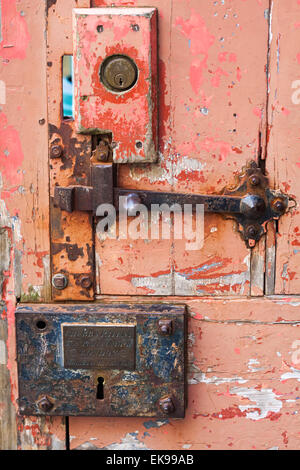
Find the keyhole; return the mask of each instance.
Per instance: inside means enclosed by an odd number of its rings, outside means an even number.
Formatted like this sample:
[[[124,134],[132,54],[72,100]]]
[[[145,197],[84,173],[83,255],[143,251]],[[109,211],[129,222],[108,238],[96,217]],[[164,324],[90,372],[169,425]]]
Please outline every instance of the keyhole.
[[[97,393],[96,398],[99,400],[103,400],[104,398],[104,378],[102,377],[98,377]]]
[[[119,79],[119,85],[122,86],[123,84],[123,80],[121,76]]]

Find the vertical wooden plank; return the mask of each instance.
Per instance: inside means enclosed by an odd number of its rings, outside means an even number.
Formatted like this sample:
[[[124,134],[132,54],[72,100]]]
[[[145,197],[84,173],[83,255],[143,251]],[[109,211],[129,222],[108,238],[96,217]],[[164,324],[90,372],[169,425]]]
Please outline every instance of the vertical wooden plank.
[[[180,170],[174,178],[173,191],[217,194],[225,186],[234,183],[234,177],[250,159],[259,160],[261,142],[260,135],[266,113],[266,80],[268,21],[265,14],[269,1],[252,2],[250,9],[248,2],[233,1],[229,2],[174,1],[171,28],[172,55],[171,60],[171,106],[173,115],[172,130],[172,151],[175,156],[176,165]],[[175,295],[235,294],[250,295],[250,281],[251,273],[250,252],[235,229],[234,222],[225,220],[221,216],[205,215],[205,231],[204,244],[201,250],[187,251],[182,241],[174,242]]]
[[[0,290],[1,296],[0,305],[1,310],[0,319],[0,449],[15,450],[17,445],[16,411],[15,402],[15,393],[16,385],[12,374],[10,353],[12,354],[14,350],[13,339],[13,330],[14,296],[7,293],[7,288],[13,288],[12,267],[12,234],[11,229],[1,228],[0,231]]]
[[[289,194],[294,201],[290,204],[296,206],[280,219],[277,226],[276,241],[276,247],[275,294],[296,294],[300,292],[300,277],[299,270],[300,250],[299,229],[300,217],[299,206],[300,190],[299,186],[300,164],[299,155],[300,77],[300,49],[299,45],[300,33],[300,5],[298,1],[282,2],[278,0],[271,0],[270,64],[269,85],[269,114],[268,133],[269,139],[266,167],[274,187]]]
[[[14,315],[16,300],[39,302],[50,300],[49,202],[48,163],[47,101],[46,94],[46,51],[45,32],[46,26],[45,3],[39,1],[1,0],[0,45],[0,182],[1,191],[0,208],[0,276],[1,298],[0,333],[0,449],[11,449],[22,448],[25,439],[34,442],[37,427],[42,430],[47,428],[48,448],[52,448],[52,443],[57,442],[57,419],[48,424],[44,418],[27,418],[26,429],[21,427],[17,428],[17,368],[16,361]],[[60,429],[59,439],[65,448],[65,430],[63,425]],[[42,448],[32,444],[29,448]]]
[[[68,300],[92,300],[94,295],[94,263],[92,219],[88,213],[76,211],[70,214],[55,207],[53,203],[54,187],[57,185],[61,186],[78,185],[88,185],[90,180],[91,137],[77,134],[74,129],[74,121],[70,118],[64,120],[62,102],[62,61],[63,55],[73,55],[72,32],[72,9],[76,7],[89,7],[89,0],[58,0],[48,2],[47,15],[47,73],[48,95],[49,145],[49,153],[51,157],[53,146],[60,146],[62,150],[60,157],[50,158],[50,206],[51,222],[50,227],[52,274],[63,273],[67,277],[68,283],[67,287],[61,290],[53,287],[53,299],[59,301]],[[81,286],[82,278],[89,278],[88,287]]]
[[[172,227],[170,227],[170,238],[165,240],[150,238],[134,240],[122,232],[116,239],[110,239],[106,237],[95,237],[96,264],[99,282],[96,293],[116,295],[120,294],[141,295],[171,295],[174,289],[173,284],[172,257]],[[151,7],[158,7],[159,63],[159,127],[158,131],[159,161],[153,164],[130,164],[118,166],[118,183],[120,187],[127,188],[161,190],[170,191],[172,187],[172,162],[173,156],[170,149],[171,132],[170,95],[170,62],[169,57],[171,49],[170,40],[170,27],[172,2],[162,2],[158,0],[153,0]],[[145,2],[139,0],[132,2],[119,1],[114,3],[115,6],[145,6]],[[93,0],[91,6],[98,7],[111,6],[111,2],[104,0]],[[166,222],[170,226],[171,222]]]

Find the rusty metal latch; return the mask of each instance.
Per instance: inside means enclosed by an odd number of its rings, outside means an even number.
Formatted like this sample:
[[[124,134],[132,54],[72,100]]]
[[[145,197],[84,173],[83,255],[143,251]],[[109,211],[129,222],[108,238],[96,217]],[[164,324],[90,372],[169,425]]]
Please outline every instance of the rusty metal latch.
[[[96,215],[97,208],[101,203],[112,204],[119,210],[119,199],[122,195],[135,204],[142,204],[150,209],[152,204],[168,204],[171,208],[172,204],[192,204],[194,208],[198,204],[203,204],[205,212],[224,214],[236,220],[240,232],[248,247],[253,247],[262,236],[266,229],[266,223],[273,219],[277,219],[287,211],[289,201],[289,197],[278,190],[271,190],[268,186],[268,180],[256,163],[252,161],[242,170],[234,187],[225,187],[221,194],[217,195],[186,194],[165,192],[122,189],[113,185],[113,163],[92,165],[91,174],[91,186],[83,186],[55,187],[54,204],[58,207],[69,212],[78,210],[89,211]]]

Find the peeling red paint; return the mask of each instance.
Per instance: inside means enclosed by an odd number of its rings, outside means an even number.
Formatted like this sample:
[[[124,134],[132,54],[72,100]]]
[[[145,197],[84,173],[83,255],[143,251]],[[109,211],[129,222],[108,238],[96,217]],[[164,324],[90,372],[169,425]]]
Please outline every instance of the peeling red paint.
[[[23,178],[22,173],[17,173],[17,171],[20,167],[23,161],[24,156],[22,150],[21,142],[17,131],[12,125],[8,125],[8,121],[6,115],[2,112],[0,115],[0,165],[2,174],[10,184],[17,184],[21,182]]]
[[[16,0],[1,0],[2,26],[2,34],[3,38],[0,44],[0,57],[7,60],[14,59],[24,59],[26,56],[26,50],[30,41],[30,37],[25,19],[17,10],[16,4]]]
[[[175,25],[180,27],[180,29],[183,35],[188,38],[190,51],[193,56],[202,56],[202,59],[198,58],[193,60],[190,67],[190,79],[191,85],[195,94],[198,94],[203,81],[203,69],[207,68],[208,51],[215,41],[215,37],[209,32],[202,16],[197,13],[194,9],[192,9],[190,19],[185,21],[182,17],[176,17]]]

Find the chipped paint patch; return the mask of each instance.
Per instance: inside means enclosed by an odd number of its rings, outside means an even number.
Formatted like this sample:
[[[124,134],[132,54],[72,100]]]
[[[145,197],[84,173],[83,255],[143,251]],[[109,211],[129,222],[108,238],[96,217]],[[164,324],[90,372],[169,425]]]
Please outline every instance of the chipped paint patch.
[[[188,383],[192,385],[200,383],[218,385],[226,383],[237,383],[242,384],[247,382],[247,380],[243,379],[244,378],[238,376],[230,377],[216,377],[218,376],[207,377],[205,373],[200,371],[199,372],[193,373],[193,374],[192,378],[188,379]]]
[[[157,428],[158,428],[169,423],[169,420],[159,420],[157,421],[151,420],[143,423],[143,425],[146,429]]]
[[[5,342],[6,341],[0,340],[0,364],[5,365],[6,363],[6,347]]]
[[[232,377],[217,377],[215,376],[207,377],[205,373],[200,370],[195,364],[191,364],[189,368],[189,374],[188,383],[192,385],[200,383],[202,383],[218,385],[225,383],[237,383],[242,384],[248,382],[244,378],[236,376]]]
[[[167,182],[171,185],[175,184],[185,176],[192,174],[195,178],[195,173],[203,172],[207,164],[196,159],[178,155],[164,162],[162,155],[160,155],[161,161],[161,165],[153,165],[148,169],[142,168],[137,165],[133,165],[130,169],[130,177],[135,181],[140,181],[146,178],[150,183],[159,182]]]
[[[253,420],[258,420],[266,418],[271,413],[277,413],[281,410],[282,406],[282,401],[278,400],[276,395],[272,389],[262,389],[258,390],[254,388],[239,387],[235,387],[229,390],[232,395],[237,395],[246,398],[254,403],[252,406],[251,404],[245,405],[239,405],[239,409],[243,412],[247,412],[246,417]]]
[[[138,431],[135,432],[131,433],[127,433],[124,438],[122,438],[120,443],[113,443],[103,448],[100,449],[105,450],[151,450],[142,442],[137,439]]]
[[[255,365],[259,365],[261,363],[256,359],[249,359],[248,364],[248,369],[252,372],[256,372],[261,371],[266,369],[263,367],[255,367]]]
[[[2,0],[1,5],[1,26],[0,56],[7,61],[14,59],[25,59],[26,55],[26,51],[30,41],[30,37],[25,19],[23,15],[17,11],[16,0]]]
[[[291,370],[293,371],[282,374],[280,379],[281,381],[285,381],[291,379],[296,379],[299,383],[300,381],[300,370],[296,369],[292,367]]]
[[[11,185],[15,185],[20,183],[23,178],[23,174],[17,172],[21,165],[23,161],[24,157],[23,153],[20,139],[19,135],[17,131],[13,126],[9,125],[6,115],[4,113],[0,113],[0,166],[2,169],[2,175]]]
[[[2,80],[0,80],[0,104],[5,105],[6,103],[6,85],[4,81]]]
[[[195,272],[191,268],[191,272],[186,273],[172,272],[155,276],[131,276],[131,284],[135,287],[146,289],[148,294],[171,295],[173,283],[174,283],[175,289],[175,293],[188,296],[193,295],[204,295],[208,293],[211,285],[215,294],[221,293],[234,294],[238,291],[240,295],[244,294],[246,287],[250,282],[250,275],[249,270],[241,272],[226,274],[214,277],[205,277],[205,276],[193,279]]]

